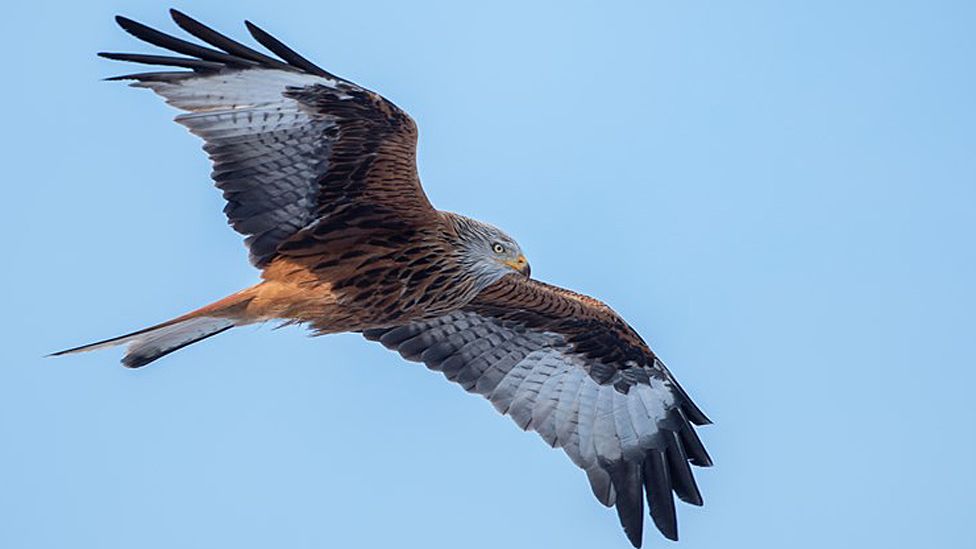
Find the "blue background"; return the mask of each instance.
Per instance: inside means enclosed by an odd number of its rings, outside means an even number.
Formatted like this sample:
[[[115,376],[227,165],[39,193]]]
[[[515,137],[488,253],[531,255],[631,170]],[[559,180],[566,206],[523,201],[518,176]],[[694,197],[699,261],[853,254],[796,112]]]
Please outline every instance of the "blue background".
[[[332,2],[197,2],[175,6],[239,38],[249,17],[324,67],[385,94],[415,117],[422,131],[419,161],[425,187],[437,206],[496,223],[521,241],[538,277],[607,300],[646,337],[716,424],[701,431],[717,466],[697,472],[707,505],[678,509],[683,547],[974,547],[976,275],[976,4],[969,2],[483,2],[478,5]],[[116,12],[173,30],[160,2],[38,2],[6,5],[0,24],[3,51],[3,305],[0,381],[0,546],[13,548],[628,547],[614,514],[596,503],[582,474],[562,455],[440,377],[352,334],[309,340],[301,329],[243,328],[189,348],[141,371],[122,369],[115,351],[44,360],[47,352],[130,331],[200,306],[256,281],[238,236],[226,226],[199,141],[169,119],[176,113],[148,92],[98,80],[131,69],[93,56],[96,51],[149,51],[113,25]],[[668,546],[647,523],[646,547]]]

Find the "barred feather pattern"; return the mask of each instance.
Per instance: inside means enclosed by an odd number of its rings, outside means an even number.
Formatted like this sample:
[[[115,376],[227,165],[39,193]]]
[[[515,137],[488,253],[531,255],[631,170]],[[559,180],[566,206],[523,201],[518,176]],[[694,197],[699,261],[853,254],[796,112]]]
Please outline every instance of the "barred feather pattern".
[[[471,393],[482,395],[523,429],[536,431],[549,445],[562,449],[586,474],[597,500],[615,509],[631,543],[641,546],[645,503],[656,526],[667,538],[678,539],[673,495],[696,506],[703,503],[690,466],[708,467],[712,463],[693,426],[710,423],[640,336],[610,308],[596,299],[526,278],[484,251],[486,242],[500,241],[519,251],[513,240],[489,225],[434,209],[422,189],[416,167],[417,128],[413,120],[389,100],[320,68],[252,23],[246,23],[249,32],[270,54],[250,48],[173,9],[175,24],[205,45],[184,40],[119,16],[118,23],[134,37],[178,55],[102,53],[107,58],[165,69],[115,77],[152,90],[182,112],[176,120],[202,139],[213,163],[212,179],[228,201],[224,211],[230,224],[245,237],[252,263],[261,268],[264,282],[197,311],[149,329],[70,350],[65,353],[130,343],[126,365],[142,366],[170,352],[241,324],[272,319],[309,324],[318,333],[355,331],[439,372]]]
[[[436,318],[390,328],[365,330],[364,336],[400,353],[407,360],[421,362],[470,392],[486,397],[500,413],[510,416],[520,428],[537,432],[550,446],[563,449],[573,462],[585,471],[595,497],[606,506],[614,506],[630,540],[639,547],[642,536],[644,501],[648,502],[652,519],[666,537],[677,539],[677,526],[672,493],[687,502],[701,506],[702,500],[689,465],[708,466],[712,463],[691,425],[709,422],[662,364],[634,333],[615,334],[616,314],[597,300],[535,281],[508,276],[489,287],[463,309]],[[589,315],[591,323],[578,322]]]
[[[205,141],[204,148],[213,162],[212,178],[227,200],[225,213],[232,227],[245,236],[252,263],[263,268],[272,262],[286,241],[291,255],[308,255],[329,244],[328,227],[335,227],[338,218],[351,219],[350,209],[368,208],[387,225],[424,225],[437,217],[423,191],[415,167],[417,132],[414,121],[391,102],[377,94],[327,72],[304,59],[253,24],[247,23],[250,34],[282,59],[273,58],[230,39],[175,10],[172,15],[179,26],[209,45],[193,44],[123,17],[116,18],[122,27],[137,38],[187,57],[102,52],[106,58],[189,70],[129,74],[112,79],[134,80],[133,86],[151,89],[173,106],[187,112],[175,119]],[[317,222],[314,232],[299,232]]]

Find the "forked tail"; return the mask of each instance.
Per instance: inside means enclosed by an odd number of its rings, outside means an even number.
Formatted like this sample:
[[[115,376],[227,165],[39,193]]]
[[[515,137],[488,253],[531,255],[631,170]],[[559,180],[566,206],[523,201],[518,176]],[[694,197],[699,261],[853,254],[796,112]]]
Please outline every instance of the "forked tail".
[[[256,286],[242,291],[202,308],[165,322],[125,335],[54,353],[50,356],[55,356],[103,349],[123,345],[129,345],[122,360],[123,365],[130,368],[137,368],[150,363],[168,354],[237,326],[253,322],[246,314],[247,305],[253,298]]]

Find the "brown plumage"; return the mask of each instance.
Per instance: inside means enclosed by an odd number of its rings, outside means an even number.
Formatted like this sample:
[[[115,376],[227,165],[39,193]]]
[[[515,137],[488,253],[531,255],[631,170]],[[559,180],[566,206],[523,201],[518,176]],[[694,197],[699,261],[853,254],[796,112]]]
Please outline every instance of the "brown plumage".
[[[641,544],[645,497],[655,524],[667,538],[678,538],[672,493],[695,506],[703,504],[689,465],[708,466],[712,463],[692,426],[709,422],[639,335],[609,307],[595,299],[530,279],[528,265],[517,243],[495,227],[458,215],[434,209],[423,192],[416,169],[417,127],[410,117],[385,98],[321,69],[249,22],[250,34],[278,58],[243,45],[174,10],[176,24],[209,46],[181,40],[119,16],[118,23],[135,37],[183,56],[104,53],[110,59],[185,69],[114,77],[154,91],[183,113],[176,120],[202,139],[214,166],[213,179],[225,195],[227,221],[244,236],[253,263],[262,270],[262,282],[198,310],[141,331],[57,354],[128,345],[123,364],[138,368],[187,345],[241,325],[272,320],[306,325],[319,334],[354,331],[440,372],[469,391],[484,396],[522,428],[534,430],[553,447],[559,447],[586,472],[595,495],[604,505],[614,506],[632,544]]]

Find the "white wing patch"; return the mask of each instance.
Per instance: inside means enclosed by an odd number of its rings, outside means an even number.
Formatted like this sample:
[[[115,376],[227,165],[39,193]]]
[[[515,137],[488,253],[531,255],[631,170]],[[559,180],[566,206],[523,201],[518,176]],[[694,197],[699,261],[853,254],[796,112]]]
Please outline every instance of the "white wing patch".
[[[469,310],[397,327],[364,331],[364,336],[398,352],[408,360],[421,362],[469,391],[485,396],[498,411],[509,416],[522,429],[535,431],[551,446],[563,449],[567,456],[586,473],[591,489],[601,504],[614,507],[628,537],[635,546],[640,544],[646,499],[653,521],[667,538],[678,539],[673,496],[697,506],[703,504],[690,465],[708,466],[712,463],[689,421],[689,416],[704,424],[707,420],[678,386],[662,363],[649,353],[639,364],[631,348],[621,346],[616,352],[594,355],[558,332],[537,331],[522,321]],[[604,374],[608,370],[614,372],[610,379]]]
[[[597,497],[606,505],[613,505],[615,496],[606,466],[622,459],[639,460],[648,449],[661,442],[654,438],[663,422],[677,405],[675,395],[668,380],[651,376],[648,384],[635,384],[625,395],[610,384],[599,385],[589,374],[586,359],[576,353],[556,333],[528,334],[509,331],[474,314],[458,312],[434,321],[424,330],[410,331],[407,326],[380,337],[380,341],[394,349],[411,349],[405,358],[424,361],[431,370],[443,369],[448,378],[487,398],[498,411],[511,417],[521,429],[536,431],[551,446],[563,449],[573,462],[585,470]],[[415,351],[418,346],[431,349],[431,353]]]
[[[336,126],[335,118],[322,113],[315,113],[299,101],[285,95],[286,91],[314,86],[337,90],[349,85],[330,78],[294,71],[265,68],[226,70],[211,74],[177,73],[164,78],[148,78],[135,82],[132,86],[149,88],[164,98],[168,104],[187,112],[176,117],[176,121],[204,140],[206,150],[214,164],[212,177],[228,201],[225,213],[234,229],[245,235],[252,262],[260,266],[274,255],[279,244],[312,222],[317,206],[318,181],[328,168],[329,151],[333,143],[327,136]]]
[[[190,73],[177,79],[167,80],[149,80],[132,83],[132,87],[143,87],[151,89],[164,98],[167,103],[182,110],[195,112],[257,107],[287,102],[294,103],[297,109],[297,102],[283,97],[282,93],[289,87],[301,87],[320,85],[334,89],[339,85],[337,81],[314,75],[275,69],[254,69],[222,72],[214,75],[197,75]]]

